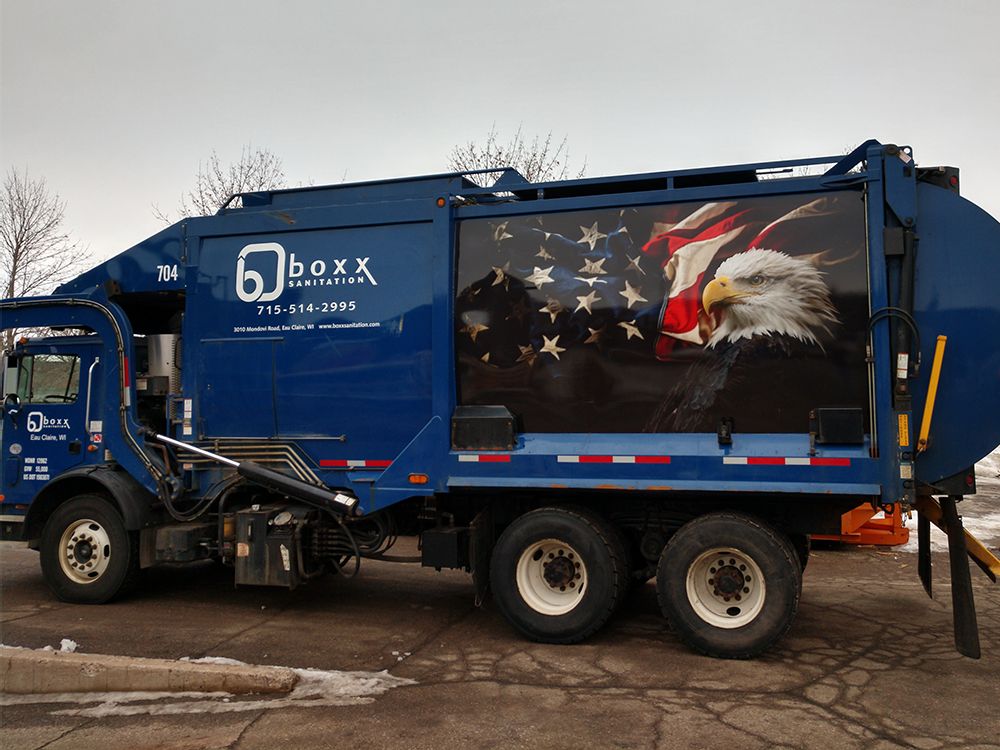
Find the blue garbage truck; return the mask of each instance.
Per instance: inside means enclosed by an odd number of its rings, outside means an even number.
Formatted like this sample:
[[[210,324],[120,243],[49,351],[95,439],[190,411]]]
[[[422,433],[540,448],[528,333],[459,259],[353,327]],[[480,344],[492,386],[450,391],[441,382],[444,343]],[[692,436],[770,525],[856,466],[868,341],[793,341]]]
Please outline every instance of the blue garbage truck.
[[[841,515],[861,504],[917,511],[921,578],[931,593],[930,522],[948,531],[957,648],[970,657],[980,653],[968,557],[995,579],[1000,563],[964,531],[956,504],[975,491],[974,463],[1000,443],[1000,223],[960,195],[957,168],[917,166],[910,148],[868,141],[847,155],[533,184],[513,169],[245,193],[231,198],[215,215],[182,220],[41,297],[0,300],[3,330],[48,329],[48,336],[18,338],[4,356],[0,530],[38,550],[44,578],[59,600],[103,603],[136,587],[143,567],[214,559],[232,568],[235,584],[294,587],[323,574],[353,575],[365,558],[468,570],[477,599],[488,594],[517,631],[540,642],[569,643],[586,639],[608,621],[631,586],[655,578],[660,607],[683,643],[708,655],[745,659],[766,650],[790,629],[800,598],[811,533],[838,533]],[[417,556],[390,547],[401,534],[418,536]]]

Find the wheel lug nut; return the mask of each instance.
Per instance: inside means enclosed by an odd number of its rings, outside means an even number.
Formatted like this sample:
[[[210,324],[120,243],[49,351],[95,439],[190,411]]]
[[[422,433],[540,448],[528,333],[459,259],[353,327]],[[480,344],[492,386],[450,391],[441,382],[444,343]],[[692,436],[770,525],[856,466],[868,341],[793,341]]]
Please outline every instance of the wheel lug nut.
[[[561,592],[565,592],[566,588],[566,586],[561,586],[560,589]]]
[[[714,586],[714,582],[715,583],[714,579],[710,578],[708,581],[708,584]]]
[[[736,601],[740,601],[741,600],[741,596],[740,594],[736,594],[734,598],[735,598]]]
[[[569,583],[569,587],[571,588],[575,588],[576,583],[572,581]]]
[[[712,567],[711,569],[710,567],[710,573],[714,574],[715,572],[716,574],[716,568]]]

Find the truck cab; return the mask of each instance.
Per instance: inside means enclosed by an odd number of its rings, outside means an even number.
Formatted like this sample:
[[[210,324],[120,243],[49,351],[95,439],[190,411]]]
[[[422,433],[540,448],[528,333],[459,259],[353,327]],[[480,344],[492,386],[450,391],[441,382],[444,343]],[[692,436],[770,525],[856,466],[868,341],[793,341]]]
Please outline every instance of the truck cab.
[[[20,342],[3,360],[4,412],[0,434],[3,458],[1,488],[5,520],[23,515],[36,494],[52,479],[74,469],[97,464],[105,459],[102,447],[103,425],[99,416],[103,405],[102,381],[93,377],[100,365],[100,342],[89,336],[60,336]]]

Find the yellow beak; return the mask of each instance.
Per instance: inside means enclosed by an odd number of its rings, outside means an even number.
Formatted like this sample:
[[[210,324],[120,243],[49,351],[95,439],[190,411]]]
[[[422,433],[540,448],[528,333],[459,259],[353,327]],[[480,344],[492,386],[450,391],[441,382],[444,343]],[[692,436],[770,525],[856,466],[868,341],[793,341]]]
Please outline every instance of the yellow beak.
[[[702,304],[705,312],[710,313],[713,306],[746,295],[732,289],[730,279],[725,276],[715,278],[705,287],[702,298]]]

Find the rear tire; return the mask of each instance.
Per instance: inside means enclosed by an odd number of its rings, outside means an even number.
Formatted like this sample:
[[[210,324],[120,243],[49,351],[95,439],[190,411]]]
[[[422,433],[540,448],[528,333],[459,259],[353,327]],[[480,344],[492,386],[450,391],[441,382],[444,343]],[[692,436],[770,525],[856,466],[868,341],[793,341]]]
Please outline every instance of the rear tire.
[[[490,569],[491,588],[500,611],[517,630],[530,639],[548,643],[574,643],[589,637],[604,625],[617,607],[627,585],[624,555],[621,542],[610,532],[605,523],[587,513],[565,508],[551,507],[532,511],[516,519],[501,535],[493,551]]]
[[[120,513],[109,501],[99,495],[85,494],[71,499],[56,508],[46,522],[41,536],[40,563],[44,578],[55,595],[62,601],[85,604],[100,604],[127,593],[137,582],[140,574],[139,563],[138,534],[126,530]]]
[[[661,555],[657,575],[657,594],[661,609],[682,642],[701,653],[720,658],[751,658],[766,650],[785,634],[794,620],[801,590],[801,566],[793,546],[782,533],[760,520],[743,514],[722,512],[705,515],[687,523],[673,536]]]

